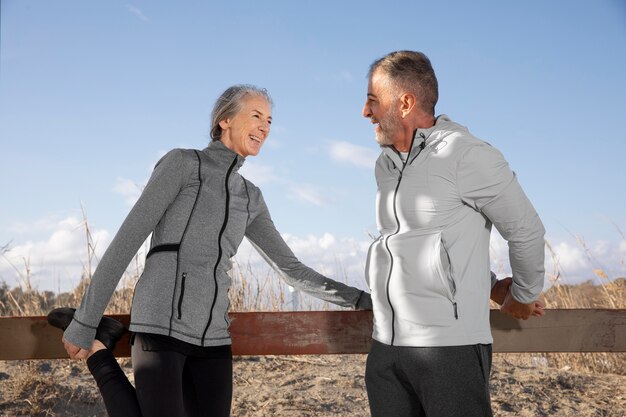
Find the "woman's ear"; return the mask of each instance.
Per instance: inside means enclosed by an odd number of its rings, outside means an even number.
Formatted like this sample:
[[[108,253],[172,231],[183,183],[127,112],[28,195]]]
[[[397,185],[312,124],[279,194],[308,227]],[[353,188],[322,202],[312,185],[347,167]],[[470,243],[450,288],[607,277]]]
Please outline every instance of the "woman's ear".
[[[223,120],[222,120],[218,123],[220,127],[222,130],[226,130],[229,127],[230,123],[230,119],[225,119]]]

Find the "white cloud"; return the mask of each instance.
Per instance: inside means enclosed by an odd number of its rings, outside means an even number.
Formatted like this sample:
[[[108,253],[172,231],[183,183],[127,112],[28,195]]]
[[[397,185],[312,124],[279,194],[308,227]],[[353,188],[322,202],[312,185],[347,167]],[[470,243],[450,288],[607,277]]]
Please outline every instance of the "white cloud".
[[[329,149],[330,157],[337,162],[345,162],[362,168],[373,169],[376,160],[378,156],[377,152],[369,148],[359,146],[343,141],[334,141],[330,143]]]
[[[546,247],[545,257],[546,287],[552,285],[557,277],[560,283],[573,285],[591,280],[599,284],[602,280],[598,272],[605,274],[609,279],[613,279],[626,276],[625,258],[626,254],[626,241],[613,242],[602,240],[587,243],[575,238],[573,242],[565,241],[553,242],[548,236],[547,240],[550,247]],[[508,245],[500,235],[494,230],[492,234],[490,250],[491,262],[491,269],[501,278],[511,275],[508,253]]]
[[[129,4],[126,5],[127,10],[133,14],[137,17],[142,21],[147,22],[151,21],[150,20],[141,10],[134,6]]]
[[[42,290],[61,291],[70,291],[77,286],[84,272],[90,262],[93,273],[99,260],[112,240],[113,235],[108,230],[89,227],[93,254],[90,261],[88,253],[85,223],[81,218],[70,216],[63,219],[55,221],[40,220],[33,223],[44,227],[40,231],[46,231],[48,236],[38,240],[27,240],[9,245],[9,250],[0,257],[0,282],[5,282],[11,287],[25,284],[25,280],[28,275],[32,287]],[[144,258],[145,244],[140,250],[139,260]]]
[[[39,219],[31,223],[15,223],[9,226],[9,231],[16,234],[21,235],[27,235],[27,234],[53,230],[55,229],[59,220],[56,220],[51,216]],[[62,222],[66,220],[61,220]]]
[[[127,204],[133,206],[140,196],[142,191],[142,186],[131,180],[122,178],[117,178],[115,183],[113,187],[114,192],[123,196]]]
[[[611,243],[611,242],[604,240],[600,240],[593,243],[589,250],[598,256],[605,256],[612,250]]]
[[[125,202],[132,207],[138,200],[145,186],[148,182],[158,161],[160,161],[167,151],[162,150],[157,152],[153,161],[146,168],[146,175],[142,181],[138,182],[130,179],[117,177],[112,189],[116,193],[124,197]]]
[[[32,285],[42,290],[67,291],[76,287],[88,262],[84,222],[78,215],[55,220],[43,219],[33,222],[47,237],[37,240],[27,240],[12,243],[9,250],[0,259],[0,280],[12,286],[18,285],[23,279],[28,265]],[[371,241],[338,236],[327,232],[320,235],[297,236],[289,234],[282,235],[286,242],[303,263],[330,277],[360,288],[366,288],[364,273],[367,252]],[[550,278],[558,273],[562,283],[575,284],[591,280],[601,282],[599,270],[611,279],[625,276],[626,239],[615,242],[603,241],[591,242],[584,247],[578,242],[551,242],[552,252],[546,251],[546,269],[547,285],[551,285]],[[491,241],[491,266],[500,278],[511,275],[508,259],[508,245],[495,231]],[[268,271],[269,267],[256,253],[245,239],[236,256],[236,263],[258,274],[262,271]],[[92,260],[92,268],[96,267],[97,263],[112,239],[112,234],[106,230],[91,227],[90,231],[95,247],[95,256]],[[12,229],[30,229],[26,224]],[[143,260],[144,246],[140,252],[139,259]]]
[[[285,190],[287,197],[305,203],[314,205],[319,207],[328,205],[330,203],[329,199],[325,197],[327,193],[323,191],[316,185],[296,182],[285,175],[281,176],[276,173],[273,166],[260,164],[254,162],[246,161],[240,171],[243,176],[258,186],[270,184],[271,183]]]
[[[289,191],[290,195],[300,201],[308,202],[317,206],[324,206],[328,204],[328,200],[323,197],[323,193],[316,187],[310,184],[300,184],[298,185],[293,185],[289,186]]]
[[[240,172],[243,176],[258,186],[265,185],[272,183],[277,184],[287,189],[287,194],[290,198],[317,206],[325,206],[329,201],[324,197],[324,193],[315,186],[310,184],[299,184],[285,177],[278,176],[272,166],[246,161]]]
[[[320,236],[312,235],[301,237],[289,234],[282,235],[288,245],[301,262],[317,271],[334,279],[362,289],[367,288],[364,276],[366,257],[370,242],[359,241],[353,238],[338,237],[330,233],[325,233]],[[235,257],[237,265],[246,269],[256,271],[266,271],[270,268],[255,251],[245,238]],[[262,276],[264,274],[256,274]]]
[[[336,241],[335,237],[329,233],[325,233],[319,241],[319,244],[321,248],[325,249],[329,249]]]
[[[546,269],[547,277],[561,276],[564,282],[570,280],[581,281],[585,281],[592,278],[591,273],[592,268],[582,249],[567,242],[561,242],[552,246],[552,251],[546,251]],[[584,273],[588,276],[582,279]]]
[[[83,220],[76,217],[69,217],[53,223],[46,223],[44,219],[34,223],[46,226],[42,229],[51,232],[45,240],[35,241],[28,241],[10,246],[10,250],[0,259],[0,280],[5,281],[8,285],[13,286],[22,283],[28,274],[33,286],[42,289],[55,290],[59,287],[63,290],[68,290],[72,288],[79,282],[84,266],[88,264],[86,233]],[[91,229],[90,231],[95,250],[95,259],[91,260],[93,266],[111,241],[111,234],[105,230]]]
[[[241,175],[252,182],[259,187],[262,184],[266,184],[277,180],[278,178],[274,171],[274,169],[272,166],[261,164],[255,163],[247,160],[240,170]]]

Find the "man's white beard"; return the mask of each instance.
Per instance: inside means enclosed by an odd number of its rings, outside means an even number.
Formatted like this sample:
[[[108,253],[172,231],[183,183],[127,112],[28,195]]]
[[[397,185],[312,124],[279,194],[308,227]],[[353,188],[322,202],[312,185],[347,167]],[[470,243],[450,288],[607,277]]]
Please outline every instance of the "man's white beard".
[[[393,145],[393,134],[401,129],[401,124],[399,119],[400,118],[393,114],[391,107],[384,116],[383,120],[379,120],[379,127],[376,131],[376,140],[379,145],[384,146],[388,146]],[[384,122],[384,124],[380,122]]]
[[[379,145],[384,146],[388,146],[393,144],[393,142],[385,133],[381,131],[377,131],[376,134],[376,140]]]

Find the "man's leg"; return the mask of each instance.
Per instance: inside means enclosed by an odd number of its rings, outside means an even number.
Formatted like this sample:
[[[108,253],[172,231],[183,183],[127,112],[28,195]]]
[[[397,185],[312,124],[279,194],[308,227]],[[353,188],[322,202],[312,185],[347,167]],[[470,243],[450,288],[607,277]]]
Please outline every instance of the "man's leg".
[[[420,417],[426,415],[408,379],[397,363],[399,351],[397,347],[389,346],[373,340],[370,352],[367,359],[365,379],[370,409],[372,417]]]
[[[399,362],[401,367],[409,379],[428,417],[471,416],[492,416],[489,388],[489,380],[492,352],[491,345],[470,345],[462,346],[420,348],[402,347]]]

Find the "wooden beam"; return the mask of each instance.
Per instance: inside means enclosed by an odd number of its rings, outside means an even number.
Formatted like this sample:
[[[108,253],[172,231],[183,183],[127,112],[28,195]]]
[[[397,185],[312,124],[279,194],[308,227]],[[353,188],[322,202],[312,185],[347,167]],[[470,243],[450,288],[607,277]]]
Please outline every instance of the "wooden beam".
[[[554,309],[548,310],[543,318],[531,318],[525,321],[513,319],[497,310],[491,310],[491,326],[494,339],[494,352],[626,352],[626,309]]]
[[[233,340],[233,354],[237,355],[322,354],[355,353],[368,353],[371,339],[372,325],[372,311],[315,311],[313,312],[253,313],[234,313],[230,329]]]
[[[372,324],[372,311],[314,311],[310,312],[265,312],[231,313],[231,333],[233,341],[233,354],[238,355],[271,355],[367,353],[369,349]],[[545,317],[518,321],[495,310],[491,310],[491,323],[494,340],[494,352],[626,352],[626,310],[594,309],[574,309],[570,310],[547,310]],[[68,357],[60,341],[62,335],[61,331],[48,325],[45,317],[0,317],[0,360],[49,359]],[[116,346],[115,355],[119,357],[130,356],[127,334]],[[129,315],[110,315],[128,325]]]

